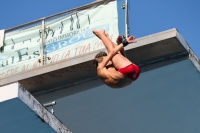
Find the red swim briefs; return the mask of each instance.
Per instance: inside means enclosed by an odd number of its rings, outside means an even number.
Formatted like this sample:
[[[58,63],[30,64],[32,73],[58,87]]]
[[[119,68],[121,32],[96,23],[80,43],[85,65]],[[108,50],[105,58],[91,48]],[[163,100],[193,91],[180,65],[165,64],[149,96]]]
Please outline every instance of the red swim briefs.
[[[137,65],[133,64],[131,64],[123,68],[120,68],[118,71],[122,73],[124,75],[128,77],[134,81],[139,77],[140,73],[140,69]]]

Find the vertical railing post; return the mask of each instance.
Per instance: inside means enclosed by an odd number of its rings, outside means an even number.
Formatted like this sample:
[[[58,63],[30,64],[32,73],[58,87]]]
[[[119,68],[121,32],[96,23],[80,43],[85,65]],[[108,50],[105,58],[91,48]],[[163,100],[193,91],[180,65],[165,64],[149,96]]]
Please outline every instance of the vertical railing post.
[[[125,37],[128,38],[129,34],[129,24],[128,11],[128,0],[125,0]]]
[[[41,56],[41,62],[43,66],[45,62],[44,60],[45,56],[44,58],[44,53],[45,39],[45,22],[43,18],[42,23],[42,43]]]

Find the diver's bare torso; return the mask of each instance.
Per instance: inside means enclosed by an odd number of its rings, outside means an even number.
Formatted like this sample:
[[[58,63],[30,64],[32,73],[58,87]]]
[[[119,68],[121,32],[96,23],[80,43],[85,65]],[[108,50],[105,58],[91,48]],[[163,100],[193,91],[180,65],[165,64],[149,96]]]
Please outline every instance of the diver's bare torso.
[[[132,80],[125,76],[121,73],[117,71],[114,67],[107,67],[102,70],[98,72],[98,75],[104,83],[108,86],[112,88],[121,88],[133,82]]]

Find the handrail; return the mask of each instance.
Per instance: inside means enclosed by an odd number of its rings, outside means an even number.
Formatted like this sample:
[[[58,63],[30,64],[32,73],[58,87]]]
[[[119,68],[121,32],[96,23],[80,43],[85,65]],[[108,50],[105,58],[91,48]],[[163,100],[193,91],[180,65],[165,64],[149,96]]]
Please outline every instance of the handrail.
[[[23,27],[29,25],[39,22],[43,20],[52,18],[56,16],[57,16],[71,12],[75,11],[79,11],[90,8],[96,5],[99,5],[110,2],[111,1],[116,1],[114,0],[105,0],[107,1],[102,0],[100,1],[96,1],[92,3],[88,4],[86,4],[86,5],[71,9],[71,10],[64,11],[56,14],[53,14],[53,15],[38,19],[24,24],[10,28],[6,29],[5,32],[7,32],[15,30]]]

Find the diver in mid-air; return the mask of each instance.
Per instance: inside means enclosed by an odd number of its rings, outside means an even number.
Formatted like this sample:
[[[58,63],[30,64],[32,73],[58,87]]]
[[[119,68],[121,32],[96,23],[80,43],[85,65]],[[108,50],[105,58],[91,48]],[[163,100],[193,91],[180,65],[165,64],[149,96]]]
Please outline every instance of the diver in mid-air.
[[[130,43],[132,43],[136,42],[134,36],[131,36],[126,39],[123,41],[121,40],[123,40],[122,36],[118,36],[117,40],[118,45],[117,45],[111,41],[108,37],[108,34],[104,31],[106,30],[93,30],[93,33],[100,39],[101,39],[105,46],[108,52],[108,54],[104,53],[106,52],[101,52],[96,55],[94,60],[93,63],[95,66],[97,70],[97,73],[98,75],[105,84],[112,88],[121,88],[126,86],[130,84],[138,78],[140,74],[140,68],[129,60],[129,59],[126,58],[124,48],[122,48],[126,46]]]

